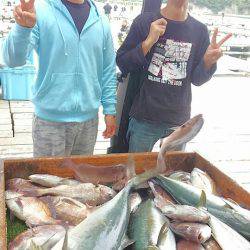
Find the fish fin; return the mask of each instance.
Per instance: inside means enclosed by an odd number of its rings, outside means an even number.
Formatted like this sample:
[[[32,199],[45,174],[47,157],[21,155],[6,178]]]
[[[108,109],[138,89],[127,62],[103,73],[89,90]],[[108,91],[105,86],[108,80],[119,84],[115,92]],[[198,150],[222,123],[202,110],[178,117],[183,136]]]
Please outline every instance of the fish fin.
[[[157,246],[160,245],[163,239],[166,234],[170,229],[170,222],[168,221],[166,221],[161,228],[161,230],[160,230],[157,242]]]
[[[196,207],[199,208],[206,208],[207,204],[207,200],[205,191],[203,189],[201,193],[200,199]]]
[[[64,235],[64,240],[62,248],[62,250],[68,250],[68,229],[66,229],[65,236]]]

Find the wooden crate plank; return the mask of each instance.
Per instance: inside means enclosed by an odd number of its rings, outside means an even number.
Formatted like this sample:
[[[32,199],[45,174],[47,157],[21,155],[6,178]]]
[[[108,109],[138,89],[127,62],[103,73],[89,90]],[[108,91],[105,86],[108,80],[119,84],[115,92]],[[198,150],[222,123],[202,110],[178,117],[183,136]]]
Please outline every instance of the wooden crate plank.
[[[25,119],[14,119],[13,123],[15,124],[13,125],[17,127],[18,126],[32,126],[32,119],[27,119],[23,118]]]
[[[0,104],[0,110],[3,109],[4,109],[8,110],[10,108],[9,103],[2,103],[4,104]]]
[[[32,126],[14,126],[14,135],[17,133],[31,133],[32,131]]]
[[[13,108],[33,108],[33,106],[34,106],[32,102],[28,101],[10,101],[10,107]]]
[[[14,112],[13,117],[14,120],[19,119],[32,119],[33,117],[33,113],[15,113]]]
[[[6,206],[4,201],[5,193],[5,188],[4,169],[4,165],[3,161],[0,160],[0,196],[1,200],[0,205],[0,249],[5,250],[7,249],[6,234],[6,227],[7,229],[6,220]]]
[[[32,138],[30,137],[13,137],[11,138],[4,138],[0,139],[0,146],[19,145],[32,145],[33,143]]]
[[[29,108],[23,107],[19,108],[21,107],[12,107],[11,109],[11,113],[33,113],[34,112],[34,108],[28,107]]]
[[[0,119],[0,125],[5,125],[12,124],[11,119],[9,118],[5,118],[7,119]]]
[[[10,102],[5,100],[0,100],[0,104],[2,104],[8,102]]]
[[[0,140],[2,140],[2,138],[9,138],[13,137],[13,131],[0,131],[0,137],[1,139]]]
[[[0,155],[13,154],[19,154],[32,153],[33,151],[33,145],[13,145],[9,146],[0,146]]]
[[[6,124],[4,125],[0,125],[0,131],[12,131],[12,125],[10,124]]]
[[[10,114],[10,109],[0,109],[0,114]]]
[[[0,113],[0,119],[11,119],[11,114],[9,113]]]
[[[9,107],[9,102],[7,101],[0,100],[0,109],[8,109]]]
[[[27,158],[31,158],[33,157],[33,153],[26,153],[20,154],[14,153],[16,154],[12,154],[0,155],[0,159],[4,159],[4,160],[8,159],[12,159]]]

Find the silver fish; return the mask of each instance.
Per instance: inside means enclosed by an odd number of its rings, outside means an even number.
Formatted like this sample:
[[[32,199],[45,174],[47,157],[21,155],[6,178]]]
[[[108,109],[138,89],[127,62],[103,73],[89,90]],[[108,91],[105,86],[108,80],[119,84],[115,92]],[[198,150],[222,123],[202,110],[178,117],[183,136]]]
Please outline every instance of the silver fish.
[[[208,211],[248,239],[250,239],[250,228],[249,211],[243,208],[236,207],[228,201],[226,201],[222,198],[209,193],[206,193],[206,207]],[[179,203],[187,205],[196,206],[200,201],[201,196],[203,192],[202,190],[191,185],[178,181],[173,180],[169,178],[162,176],[156,176],[155,181],[160,185],[174,197]]]
[[[72,186],[81,184],[81,182],[77,181],[72,179],[59,177],[54,175],[44,174],[33,174],[35,175],[30,175],[29,178],[31,182],[38,184],[45,187],[55,187],[61,185],[67,185]]]
[[[53,218],[48,206],[37,198],[33,197],[25,197],[21,196],[21,197],[9,199],[6,200],[6,204],[12,213],[18,218],[26,222],[27,225],[31,226],[46,225],[59,224],[63,224],[62,222]]]
[[[9,245],[8,249],[11,250],[32,250],[30,249],[31,241],[32,241],[38,246],[42,247],[43,250],[50,250],[59,240],[63,238],[65,234],[65,230],[63,226],[57,225],[47,225],[45,226],[39,226],[28,230],[18,235],[14,240],[9,243]]]
[[[197,223],[173,222],[170,226],[171,230],[178,235],[186,239],[187,240],[193,241],[199,243],[203,243],[207,241],[211,236],[211,228],[208,226],[204,224]]]
[[[196,168],[194,168],[191,173],[191,181],[192,185],[203,190],[208,193],[217,194],[216,189],[216,187],[215,183],[209,175],[200,169]]]
[[[128,230],[129,234],[128,234],[130,238],[134,240],[135,242],[132,247],[134,250],[146,249],[150,246],[157,246],[158,239],[160,231],[163,225],[167,222],[167,218],[161,214],[154,204],[152,200],[149,199],[141,204],[138,209],[135,213],[131,215],[129,228]]]
[[[168,198],[166,200],[162,195],[162,194],[156,191],[157,186],[153,182],[149,182],[149,184],[155,196],[154,202],[157,208],[158,207],[161,211],[161,212],[169,218],[175,220],[177,220],[185,222],[198,222],[207,223],[209,219],[209,214],[204,211],[191,206],[185,205],[181,205],[172,203]]]
[[[171,219],[186,222],[194,222],[207,223],[209,220],[209,216],[206,212],[191,206],[186,205],[170,204],[167,205],[162,207],[158,205],[157,200],[155,203],[156,205],[161,211],[164,215]]]
[[[210,219],[209,224],[212,230],[213,236],[223,250],[230,250],[234,249],[241,250],[250,250],[250,244],[247,240],[234,230],[218,219],[214,216],[210,214]]]
[[[163,169],[156,168],[135,177],[111,200],[104,204],[91,214],[82,222],[77,226],[70,230],[68,234],[68,250],[76,250],[81,249],[90,250],[117,249],[121,246],[123,238],[126,232],[129,220],[130,210],[130,201],[129,196],[132,189],[141,184],[147,181],[153,177],[158,175]],[[62,246],[62,240],[52,249],[53,250],[61,250]]]
[[[31,190],[29,189],[23,191],[23,193],[27,196],[39,197],[42,196],[47,195],[51,195],[62,196],[76,199],[83,203],[93,206],[101,205],[114,197],[116,193],[114,190],[108,187],[101,185],[96,185],[89,183],[84,183],[74,186],[62,185],[50,188],[42,189]]]

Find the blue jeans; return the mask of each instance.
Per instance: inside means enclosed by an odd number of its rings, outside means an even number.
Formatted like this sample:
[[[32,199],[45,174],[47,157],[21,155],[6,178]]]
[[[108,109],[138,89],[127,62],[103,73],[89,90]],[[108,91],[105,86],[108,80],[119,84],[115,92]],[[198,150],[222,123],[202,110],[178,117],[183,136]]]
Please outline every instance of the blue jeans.
[[[165,125],[161,124],[155,124],[143,121],[139,121],[134,118],[130,118],[129,126],[127,134],[127,138],[129,142],[129,151],[130,153],[135,152],[151,152],[156,142],[160,139],[168,136],[174,131],[173,127],[169,127]],[[175,150],[184,150],[185,146],[186,145],[181,145],[180,147]]]

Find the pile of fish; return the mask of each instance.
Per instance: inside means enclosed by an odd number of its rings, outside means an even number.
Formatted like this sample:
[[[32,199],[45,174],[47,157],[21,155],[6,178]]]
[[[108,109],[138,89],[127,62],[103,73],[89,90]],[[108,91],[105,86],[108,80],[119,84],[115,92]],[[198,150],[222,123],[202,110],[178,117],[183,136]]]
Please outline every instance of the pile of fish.
[[[36,174],[29,176],[29,180],[19,179],[11,179],[7,184],[6,203],[12,214],[25,222],[31,228],[17,236],[9,245],[10,250],[118,250],[122,249],[151,250],[175,249],[180,250],[194,250],[199,249],[216,250],[220,249],[227,250],[250,250],[250,211],[241,207],[233,201],[225,199],[217,194],[215,182],[204,172],[200,169],[196,168],[190,173],[180,171],[174,172],[167,171],[164,157],[166,150],[173,150],[180,145],[189,141],[198,133],[203,124],[202,116],[196,116],[178,129],[171,135],[164,139],[159,153],[156,168],[135,176],[133,162],[131,158],[126,167],[122,165],[107,167],[108,175],[102,178],[97,174],[98,168],[89,165],[85,168],[69,162],[63,163],[74,170],[76,179],[69,179],[56,176]],[[112,188],[105,184],[113,183]]]

